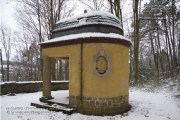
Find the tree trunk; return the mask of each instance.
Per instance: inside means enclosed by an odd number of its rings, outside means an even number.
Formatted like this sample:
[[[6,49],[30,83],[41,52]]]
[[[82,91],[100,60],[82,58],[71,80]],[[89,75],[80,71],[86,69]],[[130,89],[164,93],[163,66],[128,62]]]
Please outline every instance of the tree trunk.
[[[156,82],[158,86],[159,84],[159,54],[158,41],[159,40],[155,39],[156,53],[154,53],[155,59],[154,57],[155,61],[156,75]]]
[[[154,59],[155,68],[155,72],[154,72],[156,76],[157,77],[155,78],[160,77],[158,76],[159,74],[158,70],[159,72],[158,65],[157,56],[155,52],[155,49],[153,41],[152,34],[150,33],[149,35],[151,43],[151,48],[153,53]]]
[[[62,60],[59,60],[58,69],[59,69],[58,74],[59,78],[58,76],[59,80],[63,80],[63,73],[62,66],[63,68],[62,64]]]
[[[158,48],[157,48],[159,52],[160,55],[158,56],[159,58],[158,57],[159,61],[159,62],[162,74],[162,75],[164,79],[164,69],[163,65],[164,63],[162,57],[162,51],[160,46],[161,46],[160,40],[159,29],[156,30],[158,31],[157,34],[158,34],[157,38],[158,44]]]
[[[113,5],[112,0],[109,0],[111,13],[113,14]]]
[[[69,60],[66,60],[65,65],[65,80],[69,80]]]
[[[174,19],[174,15],[175,11],[173,10],[175,9],[174,5],[175,7],[174,2],[176,0],[172,0],[172,39],[171,40],[173,52],[173,56],[174,64],[175,71],[174,75],[175,73],[175,77],[178,73],[177,69],[178,65],[176,54],[175,47],[175,38],[174,25],[175,20]]]
[[[51,58],[51,78],[52,80],[56,80],[56,76],[55,74],[56,72],[55,71],[56,67],[55,69],[56,59]]]
[[[135,67],[135,83],[137,83],[139,78],[139,21],[138,6],[139,0],[134,0],[135,4],[134,2],[134,16],[135,14],[134,19],[135,23],[134,28],[135,33],[134,38],[135,38],[134,41],[134,55],[135,65],[134,63]]]
[[[0,48],[0,52],[1,62],[1,68],[2,80],[4,83],[4,76],[3,63],[2,52]]]
[[[171,76],[174,77],[174,69],[175,71],[174,66],[174,62],[172,52],[171,44],[170,43],[170,39],[168,33],[168,31],[166,31],[168,44],[169,48],[170,59],[171,63]]]
[[[11,81],[9,79],[9,60],[8,57],[6,63],[7,61],[7,68],[6,79],[7,81]]]

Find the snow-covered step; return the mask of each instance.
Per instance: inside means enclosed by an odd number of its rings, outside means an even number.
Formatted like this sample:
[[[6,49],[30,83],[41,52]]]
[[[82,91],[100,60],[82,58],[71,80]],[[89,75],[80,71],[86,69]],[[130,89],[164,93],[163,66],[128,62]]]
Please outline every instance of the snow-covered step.
[[[53,100],[47,100],[47,103],[50,104],[62,106],[67,107],[69,106],[69,104],[61,103],[62,102],[57,102]]]
[[[42,103],[31,103],[31,106],[34,106],[38,108],[42,108],[47,109],[51,111],[62,112],[66,114],[70,114],[69,115],[76,111],[76,109],[75,108],[71,108],[63,106],[58,104],[54,104]]]

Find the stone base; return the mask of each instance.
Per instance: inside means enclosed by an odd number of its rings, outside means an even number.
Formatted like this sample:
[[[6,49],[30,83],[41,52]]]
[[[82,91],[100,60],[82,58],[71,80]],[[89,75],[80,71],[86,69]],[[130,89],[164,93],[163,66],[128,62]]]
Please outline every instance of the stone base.
[[[77,107],[79,105],[80,101],[80,97],[78,96],[69,96],[69,106],[73,107]]]
[[[80,103],[79,97],[71,96],[69,100],[70,100],[70,106],[77,106],[77,112],[79,112],[83,114],[92,115],[100,115],[98,116],[105,115],[113,115],[120,114],[126,112],[130,109],[130,107],[128,103],[129,96],[127,95],[123,95],[125,96],[121,96],[109,98],[97,98],[87,97],[83,97],[82,103],[81,101]]]
[[[53,99],[53,97],[44,97],[44,96],[38,99],[40,100],[38,101],[42,102],[46,102],[51,99]]]

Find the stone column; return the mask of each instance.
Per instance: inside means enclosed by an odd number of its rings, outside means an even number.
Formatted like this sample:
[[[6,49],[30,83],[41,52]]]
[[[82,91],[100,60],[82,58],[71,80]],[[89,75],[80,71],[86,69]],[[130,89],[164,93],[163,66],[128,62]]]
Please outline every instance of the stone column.
[[[44,97],[40,98],[40,101],[44,102],[49,99],[52,99],[51,92],[51,58],[47,57],[43,57],[43,75],[42,73],[43,77],[42,75],[43,83],[43,96]]]

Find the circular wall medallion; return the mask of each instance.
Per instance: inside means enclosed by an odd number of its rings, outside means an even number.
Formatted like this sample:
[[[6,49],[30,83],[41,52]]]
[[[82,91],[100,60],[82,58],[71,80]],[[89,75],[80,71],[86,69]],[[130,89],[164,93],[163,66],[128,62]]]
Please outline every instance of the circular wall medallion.
[[[95,55],[94,55],[93,59],[94,65],[93,69],[94,73],[98,76],[105,76],[109,74],[110,72],[110,57],[103,51],[105,50],[100,50],[100,52],[99,52]]]
[[[107,70],[108,66],[108,62],[104,56],[99,56],[96,61],[96,69],[99,74],[105,74]]]

